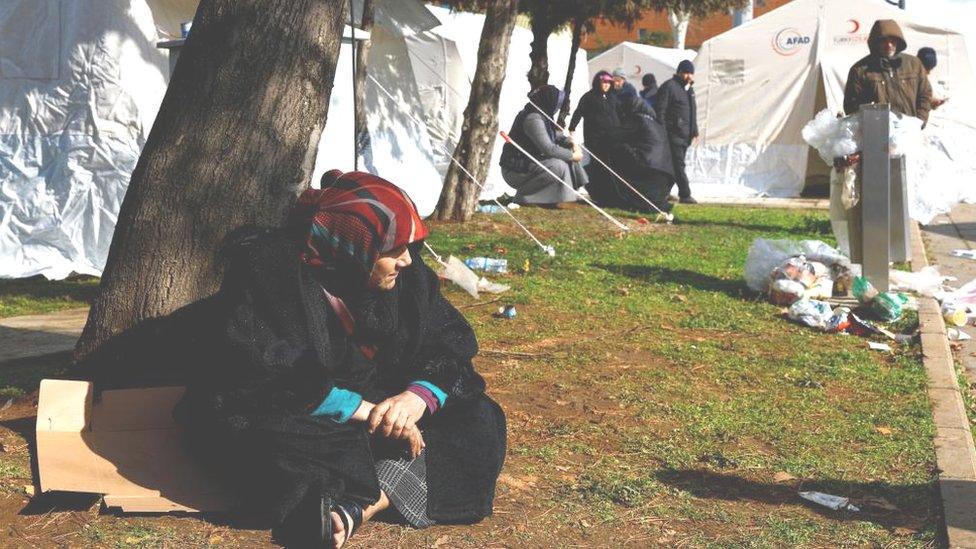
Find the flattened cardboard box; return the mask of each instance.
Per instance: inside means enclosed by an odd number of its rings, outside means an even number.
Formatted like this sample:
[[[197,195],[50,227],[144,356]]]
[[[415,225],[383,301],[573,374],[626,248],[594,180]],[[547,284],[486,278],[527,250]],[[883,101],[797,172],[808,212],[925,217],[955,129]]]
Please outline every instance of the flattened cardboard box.
[[[229,509],[233,500],[190,457],[184,445],[182,428],[172,419],[172,411],[186,389],[174,387],[104,391],[99,402],[93,404],[93,388],[90,382],[61,380],[43,380],[40,386],[36,432],[38,465],[41,492],[54,490],[103,494],[106,506],[117,507],[126,512],[215,511]]]

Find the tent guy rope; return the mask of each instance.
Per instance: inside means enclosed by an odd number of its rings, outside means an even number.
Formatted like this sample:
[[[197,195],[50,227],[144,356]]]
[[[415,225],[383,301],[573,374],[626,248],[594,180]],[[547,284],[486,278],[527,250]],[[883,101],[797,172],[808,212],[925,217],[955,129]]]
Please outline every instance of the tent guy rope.
[[[610,168],[603,160],[598,157],[590,150],[580,143],[580,147],[588,153],[592,158],[598,162],[633,192],[636,194],[655,210],[659,214],[658,219],[662,216],[666,222],[671,223],[674,219],[674,215],[663,211],[615,171]],[[419,56],[413,56],[410,61],[418,61],[423,65],[460,99],[465,99],[465,96],[449,82],[433,67]],[[558,124],[548,113],[546,113],[529,98],[529,103],[539,112],[553,123],[558,129],[564,133],[568,133],[565,129]]]
[[[534,157],[520,145],[516,142],[504,131],[499,131],[499,133],[506,142],[512,145],[552,177],[575,193],[577,197],[581,199],[595,209],[619,228],[625,231],[630,231],[630,228],[618,220],[594,203],[585,195],[581,193],[571,185],[565,182],[540,161]]]
[[[492,201],[497,205],[515,222],[517,226],[539,246],[543,252],[550,256],[555,256],[555,248],[551,245],[544,244],[523,224],[511,213],[512,212],[495,197]],[[390,92],[371,75],[366,76],[389,98],[396,103],[402,112],[414,121],[423,126],[427,125],[415,115],[403,108],[399,106],[403,104]],[[460,163],[446,147],[439,143],[438,146],[465,175],[481,189],[484,190],[484,185]]]
[[[674,215],[663,211],[655,204],[643,194],[639,191],[590,150],[581,143],[577,143],[585,152],[589,153],[592,158],[601,164],[604,168],[618,179],[627,187],[662,216],[669,223],[674,220]],[[528,101],[537,111],[553,123],[556,128],[565,134],[568,134],[567,130],[558,124],[556,120],[537,105],[530,98]]]

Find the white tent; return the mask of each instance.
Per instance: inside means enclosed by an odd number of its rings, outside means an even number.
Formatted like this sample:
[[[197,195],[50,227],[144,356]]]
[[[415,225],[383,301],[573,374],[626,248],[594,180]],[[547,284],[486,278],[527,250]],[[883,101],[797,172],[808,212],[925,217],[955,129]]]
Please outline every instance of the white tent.
[[[72,272],[100,275],[129,179],[165,92],[168,75],[167,52],[154,47],[158,40],[178,37],[180,23],[192,19],[199,0],[119,0],[105,1],[13,0],[0,7],[0,277],[12,278],[39,275],[61,279]],[[429,214],[436,204],[449,158],[441,147],[453,152],[474,71],[483,16],[435,9],[438,19],[419,1],[378,0],[368,73],[398,98],[392,102],[369,80],[366,87],[367,122],[372,144],[359,167],[393,180],[410,194],[423,214]],[[353,169],[352,95],[350,42],[344,39],[330,103],[329,118],[318,148],[313,185],[327,168]],[[505,130],[525,101],[530,31],[517,28],[500,108],[501,127]],[[570,39],[562,34],[549,41],[553,75],[562,81]],[[488,183],[494,195],[507,189],[496,166],[501,143],[497,145]],[[576,91],[585,89],[588,77],[585,62],[577,63]]]
[[[648,73],[654,74],[659,85],[673,76],[678,64],[683,60],[694,60],[697,54],[694,50],[685,50],[673,48],[665,48],[630,42],[622,42],[588,61],[589,70],[592,75],[601,70],[611,72],[617,68],[622,68],[626,73],[629,79],[639,90],[642,76]]]
[[[428,55],[438,56],[442,59],[451,59],[456,50],[465,74],[452,72],[449,76],[450,85],[445,85],[443,79],[436,77],[428,79],[418,75],[421,90],[437,87],[432,93],[446,98],[441,109],[454,109],[455,128],[459,128],[477,63],[479,40],[484,21],[484,15],[464,12],[451,12],[447,9],[428,6],[442,24],[429,33],[442,39],[433,41],[434,47],[427,49]],[[505,79],[502,88],[498,114],[500,130],[508,131],[519,111],[525,106],[530,88],[526,77],[531,65],[529,54],[533,38],[530,29],[516,26],[511,41]],[[551,35],[548,44],[550,82],[562,89],[568,69],[571,37],[567,31]],[[503,145],[501,138],[495,140],[494,152],[482,199],[494,198],[504,193],[515,194],[513,190],[504,183],[498,163]],[[572,83],[572,103],[590,87],[585,50],[580,49],[577,54]],[[415,61],[415,72],[424,67],[425,63]],[[446,146],[453,152],[456,140]],[[457,67],[456,61],[447,61],[447,65]],[[428,112],[428,116],[434,116],[436,109]],[[436,53],[443,48],[443,55]]]
[[[843,89],[850,66],[868,53],[866,42],[872,23],[878,19],[894,19],[901,25],[911,53],[923,46],[933,47],[941,60],[931,79],[942,82],[955,99],[931,114],[930,130],[953,136],[955,158],[973,157],[972,152],[963,150],[963,142],[976,142],[976,108],[970,101],[976,86],[963,35],[947,27],[948,22],[932,21],[873,0],[797,0],[703,43],[696,62],[700,142],[688,152],[689,176],[696,196],[756,196],[796,197],[802,191],[808,173],[808,147],[801,138],[801,129],[821,108],[842,112]],[[819,160],[809,163],[813,170],[822,170]]]

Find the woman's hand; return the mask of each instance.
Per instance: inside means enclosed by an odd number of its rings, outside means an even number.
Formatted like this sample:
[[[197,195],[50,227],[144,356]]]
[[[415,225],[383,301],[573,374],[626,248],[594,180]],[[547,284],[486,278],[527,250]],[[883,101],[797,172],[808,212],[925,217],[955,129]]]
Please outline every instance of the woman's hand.
[[[574,151],[572,155],[572,161],[575,162],[579,162],[583,159],[583,155],[581,150],[577,149],[574,149]]]
[[[414,425],[411,429],[403,431],[404,433],[410,454],[411,460],[417,457],[426,446],[419,428]]]
[[[411,392],[405,391],[375,405],[369,413],[367,421],[367,426],[369,433],[386,437],[411,441],[413,447],[413,441],[405,435],[410,435],[410,431],[416,428],[416,424],[422,417],[427,408],[425,402],[417,395]],[[419,437],[419,429],[416,433]]]

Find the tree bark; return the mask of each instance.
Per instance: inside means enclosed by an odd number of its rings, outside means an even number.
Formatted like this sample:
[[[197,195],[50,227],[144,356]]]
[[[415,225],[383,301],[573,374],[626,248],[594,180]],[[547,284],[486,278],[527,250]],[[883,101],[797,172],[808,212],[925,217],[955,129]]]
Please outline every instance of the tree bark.
[[[466,221],[473,213],[481,191],[479,186],[487,177],[498,129],[497,114],[502,84],[505,77],[510,44],[517,14],[518,0],[497,0],[488,7],[478,50],[478,61],[462,126],[462,132],[453,157],[477,179],[477,185],[452,162],[448,169],[440,198],[435,213],[436,219]]]
[[[560,110],[558,122],[559,126],[565,127],[565,122],[571,110],[571,99],[572,83],[575,72],[577,55],[581,44],[582,28],[584,23],[580,18],[575,18],[572,23],[573,28],[570,56],[567,64],[568,68],[564,86],[564,100]]]
[[[356,46],[354,114],[355,126],[355,139],[356,163],[358,167],[358,158],[370,147],[370,139],[366,119],[365,98],[366,78],[368,71],[367,61],[372,40],[359,40]],[[374,13],[373,0],[363,0],[363,10],[358,28],[371,33],[374,21]]]
[[[532,19],[532,25],[533,39],[530,52],[531,66],[527,76],[531,91],[549,83],[548,56],[548,40],[553,31],[552,25],[546,16],[542,13],[534,13]],[[542,12],[546,10],[538,10]]]
[[[100,287],[74,355],[81,363],[110,340],[117,343],[124,333],[142,321],[163,316],[215,292],[220,283],[220,267],[214,255],[226,234],[245,225],[278,226],[299,193],[309,185],[319,138],[326,120],[345,12],[343,0],[202,0],[159,112],[133,174],[121,208]]]
[[[686,37],[691,17],[691,13],[671,10],[668,14],[668,18],[672,32],[674,48],[679,49],[684,49],[685,45]]]

